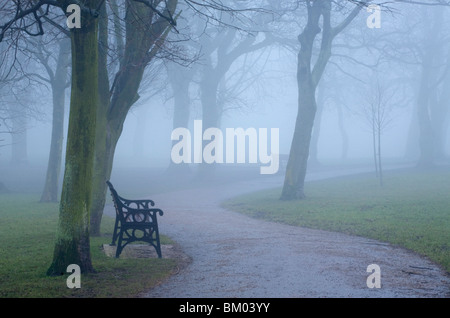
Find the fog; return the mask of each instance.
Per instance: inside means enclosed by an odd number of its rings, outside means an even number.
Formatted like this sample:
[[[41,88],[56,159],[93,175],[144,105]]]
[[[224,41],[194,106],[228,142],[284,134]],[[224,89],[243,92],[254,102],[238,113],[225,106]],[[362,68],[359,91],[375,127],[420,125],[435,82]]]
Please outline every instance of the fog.
[[[337,37],[333,56],[320,83],[323,87],[324,101],[318,108],[324,109],[315,119],[315,126],[321,127],[317,143],[317,159],[323,164],[372,164],[373,157],[372,132],[366,118],[361,113],[374,82],[374,75],[394,91],[394,98],[389,103],[389,125],[382,132],[382,154],[384,163],[413,164],[417,161],[420,152],[418,142],[411,141],[411,135],[419,135],[419,127],[413,123],[417,113],[417,88],[420,84],[421,55],[427,46],[421,44],[424,30],[433,20],[416,21],[420,15],[417,8],[403,7],[391,12],[381,12],[381,27],[372,29],[366,27],[367,12],[362,12],[342,35]],[[289,155],[298,109],[298,92],[296,78],[296,44],[289,48],[274,44],[259,52],[246,54],[233,62],[225,78],[229,88],[239,83],[231,82],[240,77],[245,88],[227,104],[228,110],[224,111],[219,128],[279,128],[279,153]],[[127,115],[114,157],[114,169],[130,168],[157,169],[161,171],[168,167],[171,160],[173,121],[174,104],[173,92],[165,74],[155,80],[166,83],[161,90],[143,96],[131,109]],[[38,109],[37,113],[27,116],[26,131],[19,133],[26,135],[26,151],[24,163],[12,162],[13,139],[11,134],[2,134],[3,145],[0,149],[1,175],[8,176],[10,171],[15,171],[10,187],[19,190],[18,180],[27,179],[19,173],[34,168],[40,179],[33,191],[40,192],[44,181],[51,136],[52,105],[49,96],[51,89],[47,84],[34,84],[29,93],[25,90],[26,102]],[[434,70],[443,83],[431,94],[439,94],[446,90],[448,42],[447,19],[442,18],[442,31],[436,35],[443,57]],[[189,127],[192,131],[194,120],[202,120],[202,113],[198,81],[190,86],[191,99]],[[445,103],[443,113],[448,127],[443,131],[444,153],[448,159],[450,153],[449,106]],[[415,24],[414,34],[409,34],[406,42],[412,47],[390,47],[386,44],[399,38],[404,38],[405,24]],[[364,42],[358,36],[365,39],[366,47],[350,50],[344,46]],[[242,67],[253,63],[246,77],[238,74]],[[69,93],[66,94],[65,132],[67,127],[69,109],[68,104]],[[36,71],[43,72],[42,68],[34,62],[29,62],[29,67],[37,67]],[[151,77],[145,85],[153,85]],[[201,57],[196,63],[202,65],[203,61]],[[389,47],[389,52],[378,47]],[[439,157],[437,161],[442,162],[445,158]],[[348,149],[344,150],[344,143],[348,144]],[[166,72],[160,66],[159,72]],[[419,46],[418,52],[412,52]],[[167,60],[163,63],[175,63]]]
[[[71,264],[82,273],[97,273],[91,259],[91,242],[113,236],[113,244],[102,244],[103,252],[115,248],[117,258],[125,245],[138,241],[150,243],[160,259],[159,231],[177,242],[164,244],[164,255],[177,252],[177,273],[164,282],[159,279],[172,274],[165,262],[156,276],[158,288],[139,293],[147,297],[304,297],[373,297],[372,286],[364,275],[381,262],[388,286],[379,296],[448,296],[449,276],[441,270],[448,267],[448,209],[444,201],[450,157],[450,2],[446,0],[402,1],[305,0],[223,1],[164,0],[32,1],[0,1],[0,215],[10,241],[22,232],[9,224],[17,219],[11,212],[17,204],[21,222],[36,220],[35,231],[22,239],[31,246],[45,235],[39,232],[59,212],[53,256],[48,257],[47,276],[62,276]],[[350,186],[334,185],[332,178],[364,174],[367,178],[354,187],[365,190],[356,195]],[[108,285],[123,277],[122,264],[104,263],[101,267]],[[251,203],[223,203],[243,195],[270,189]],[[345,204],[333,202],[334,194],[326,193],[330,184],[347,195]],[[116,218],[115,229],[104,234],[104,216]],[[19,252],[4,263],[16,273]],[[389,188],[389,177],[400,171],[396,187]],[[44,275],[40,274],[26,289],[32,290]],[[311,181],[326,180],[319,190],[315,189]],[[361,202],[374,194],[374,204]],[[27,206],[40,206],[29,215]],[[431,184],[433,195],[422,190]],[[55,215],[40,215],[46,208]],[[310,196],[309,189],[323,193]]]

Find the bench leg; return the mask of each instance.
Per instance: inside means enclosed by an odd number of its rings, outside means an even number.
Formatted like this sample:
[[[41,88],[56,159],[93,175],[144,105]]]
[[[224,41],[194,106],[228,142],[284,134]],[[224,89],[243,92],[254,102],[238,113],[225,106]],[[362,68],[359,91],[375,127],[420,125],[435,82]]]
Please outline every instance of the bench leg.
[[[118,225],[118,220],[116,217],[115,224],[113,234],[112,242],[111,242],[110,246],[115,246],[116,244],[115,245],[118,235],[118,231],[120,231],[120,227]]]
[[[158,258],[162,258],[161,248],[159,243],[158,241],[156,251],[158,255]]]
[[[116,250],[116,256],[114,257],[119,258],[120,255],[123,249],[122,242],[122,233],[121,231],[119,235],[118,244]]]

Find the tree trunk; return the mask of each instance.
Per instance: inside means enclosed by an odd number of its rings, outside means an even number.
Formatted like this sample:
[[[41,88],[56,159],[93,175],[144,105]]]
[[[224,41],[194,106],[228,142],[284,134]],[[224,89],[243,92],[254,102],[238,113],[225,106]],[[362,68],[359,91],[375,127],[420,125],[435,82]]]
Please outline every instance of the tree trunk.
[[[109,147],[107,140],[107,114],[110,104],[110,88],[107,65],[108,23],[105,4],[102,4],[100,11],[99,22],[99,44],[98,65],[99,107],[97,108],[95,149],[94,164],[94,168],[92,180],[92,202],[90,212],[90,235],[99,237],[101,233],[100,228],[107,190],[106,186],[107,176],[107,165],[106,163],[108,159],[107,154]]]
[[[174,103],[173,124],[173,128],[183,127],[187,128],[189,124],[190,110],[190,101],[189,88],[195,71],[176,65],[170,65],[168,70],[169,76],[170,81],[174,95]]]
[[[123,72],[127,74],[123,80],[121,93],[113,97],[108,109],[101,117],[98,121],[99,126],[98,133],[96,137],[97,143],[95,158],[95,170],[93,181],[93,202],[91,210],[91,235],[96,236],[100,235],[100,225],[105,203],[107,190],[106,181],[110,179],[111,175],[116,146],[122,132],[123,126],[128,110],[137,99],[137,93],[142,76],[144,68],[130,67],[131,68]],[[117,109],[117,113],[111,112],[111,109]]]
[[[313,46],[316,36],[320,33],[319,20],[322,12],[320,3],[316,1],[308,11],[308,22],[299,38],[301,44],[301,48],[298,55],[297,75],[298,93],[298,113],[289,157],[286,169],[284,184],[280,200],[301,199],[305,197],[304,188],[304,183],[306,175],[307,165],[309,154],[312,130],[317,107],[315,98],[317,83],[313,79],[311,68],[311,63]]]
[[[428,68],[424,65],[423,70],[421,86],[419,90],[418,103],[417,107],[418,113],[419,133],[420,131],[419,138],[420,155],[419,159],[418,166],[423,167],[428,167],[433,165],[434,157],[434,134],[429,112],[429,103],[430,99],[429,96],[428,81],[430,77]]]
[[[316,110],[316,105],[314,96],[315,92],[314,86],[307,81],[299,80],[299,106],[297,119],[288,162],[287,164],[284,185],[281,197],[282,200],[301,199],[305,197],[304,190],[304,182],[306,175],[308,156],[309,158],[309,152],[311,136]]]
[[[443,160],[446,156],[445,152],[446,144],[446,135],[448,124],[448,120],[450,116],[450,75],[447,75],[444,80],[442,84],[442,89],[440,95],[436,96],[436,100],[433,104],[431,108],[430,117],[435,133],[435,152],[434,157],[439,160]]]
[[[145,137],[147,130],[148,125],[149,127],[149,117],[148,112],[149,108],[139,108],[136,113],[137,121],[134,127],[134,132],[132,145],[133,147],[132,151],[133,155],[133,159],[144,159],[144,150],[146,147],[146,142]]]
[[[378,141],[378,172],[380,184],[380,186],[383,186],[383,174],[381,157],[381,129],[380,127],[377,131]]]
[[[407,160],[413,162],[417,162],[419,157],[420,152],[418,143],[419,135],[418,112],[418,103],[415,103],[413,107],[413,111],[410,122],[408,128],[408,132],[404,157]],[[413,100],[419,100],[416,96]],[[417,88],[415,91],[417,92]]]
[[[82,273],[94,272],[91,260],[89,232],[89,213],[91,201],[91,190],[95,140],[96,117],[97,107],[99,103],[98,88],[98,61],[97,20],[89,14],[83,14],[82,18],[83,24],[81,29],[71,29],[72,59],[72,78],[71,101],[66,156],[65,170],[60,207],[58,228],[54,252],[53,261],[47,272],[48,275],[60,275],[66,272],[68,264],[79,264]],[[97,7],[97,1],[86,1],[86,5],[90,7]]]
[[[348,135],[345,129],[344,118],[343,110],[342,109],[342,105],[338,104],[337,106],[338,118],[338,122],[339,130],[342,140],[342,148],[341,159],[345,162],[348,158],[348,150],[349,146]]]
[[[91,213],[91,223],[90,232],[92,236],[101,236],[101,231],[100,227],[104,208],[106,201],[107,190],[106,181],[110,180],[113,164],[115,149],[121,133],[122,128],[112,128],[110,123],[105,122],[107,121],[101,121],[104,133],[97,135],[97,140],[101,142],[101,146],[96,147],[95,162],[95,172],[93,176],[93,187]]]
[[[324,103],[324,96],[323,89],[319,86],[318,90],[317,103],[317,110],[315,120],[315,125],[313,125],[313,129],[312,133],[310,150],[309,163],[307,163],[311,166],[320,166],[320,163],[318,159],[318,145],[320,133],[322,118]]]
[[[202,126],[203,130],[202,133],[209,128],[220,128],[220,123],[221,113],[218,107],[217,98],[217,94],[221,76],[218,75],[210,65],[210,59],[209,64],[205,66],[204,76],[200,85],[201,87],[202,120]],[[199,167],[197,176],[201,179],[209,178],[214,174],[216,166],[215,163],[204,163],[203,158]],[[210,141],[203,141],[202,146],[202,157],[203,155],[203,150],[205,146]]]
[[[124,122],[130,108],[139,98],[138,92],[144,71],[149,62],[165,39],[171,26],[167,21],[156,22],[150,31],[147,24],[142,21],[148,21],[154,12],[143,3],[127,2],[126,29],[126,42],[124,55],[121,61],[120,70],[116,75],[110,102],[102,101],[102,108],[99,112],[97,136],[96,137],[97,142],[95,158],[95,165],[96,169],[93,181],[93,201],[91,209],[91,235],[100,236],[100,225],[106,199],[107,186],[106,181],[110,179],[116,146],[122,132]],[[177,4],[177,0],[171,0],[167,5],[173,14]],[[107,92],[101,88],[101,92]],[[102,94],[100,94],[101,100],[103,100]]]
[[[378,161],[377,156],[377,148],[376,135],[376,131],[375,118],[373,114],[372,123],[372,134],[373,150],[374,164],[375,170],[375,174],[378,179],[379,177]]]
[[[108,146],[106,142],[106,123],[102,122],[100,127],[103,127],[105,134],[97,133],[96,138],[97,145],[95,150],[94,171],[92,181],[92,202],[90,212],[90,235],[95,236],[101,236],[101,231],[100,227],[106,198],[106,193],[107,189],[105,185],[108,179],[108,166],[107,162],[108,158],[107,154],[108,152]],[[100,124],[98,120],[96,124]]]
[[[301,46],[298,56],[297,78],[298,88],[298,114],[288,162],[286,170],[284,185],[280,199],[284,200],[301,199],[305,197],[304,188],[312,131],[317,107],[315,97],[316,89],[330,58],[333,39],[338,34],[354,19],[360,10],[359,6],[355,7],[349,15],[336,27],[331,28],[331,1],[323,0],[317,0],[307,4],[308,16],[308,20],[303,32],[298,36]],[[322,32],[322,36],[319,55],[312,69],[312,54],[314,43],[318,34]],[[322,20],[322,30],[319,25],[320,20]]]
[[[52,132],[49,158],[44,189],[41,196],[40,202],[57,202],[58,198],[58,186],[61,169],[62,153],[63,149],[64,129],[65,95],[65,86],[67,78],[67,71],[69,59],[69,48],[70,43],[65,39],[61,41],[59,48],[59,53],[57,63],[57,67],[55,71],[54,79],[51,84],[52,86],[53,107]]]
[[[190,101],[189,88],[194,72],[191,70],[185,70],[178,66],[171,66],[168,72],[171,85],[173,90],[174,96],[173,128],[174,129],[182,127],[187,128],[189,127],[190,109]],[[171,159],[167,171],[168,175],[178,176],[190,171],[188,165],[182,163],[180,164],[175,164]],[[172,145],[176,144],[179,141],[173,141]]]
[[[14,105],[15,109],[11,111],[12,134],[11,137],[11,163],[14,165],[18,165],[27,163],[28,159],[27,152],[27,115],[24,106],[18,105]]]
[[[418,95],[418,107],[419,139],[420,157],[417,166],[426,168],[434,165],[435,147],[435,133],[433,125],[430,115],[432,103],[432,94],[434,94],[435,87],[431,87],[430,84],[436,81],[440,52],[436,48],[438,45],[437,34],[439,34],[442,27],[442,10],[433,11],[432,23],[428,24],[424,36],[423,45],[425,51],[422,58],[422,69],[421,80]],[[425,11],[426,14],[430,11]]]
[[[210,65],[210,60],[209,63],[205,68],[204,75],[201,84],[200,83],[201,89],[202,117],[203,121],[203,130],[208,128],[215,127],[220,128],[220,119],[221,113],[219,110],[217,100],[217,94],[220,81],[220,78],[217,73]]]

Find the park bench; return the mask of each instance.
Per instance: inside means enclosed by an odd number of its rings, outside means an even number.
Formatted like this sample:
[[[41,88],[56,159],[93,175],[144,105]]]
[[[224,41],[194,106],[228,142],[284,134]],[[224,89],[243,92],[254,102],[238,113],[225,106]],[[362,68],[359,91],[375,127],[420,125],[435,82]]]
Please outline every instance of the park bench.
[[[138,241],[146,242],[153,246],[156,250],[158,257],[161,258],[161,249],[157,219],[157,213],[161,216],[163,215],[163,210],[152,207],[156,204],[151,200],[131,200],[123,198],[119,195],[111,183],[112,182],[106,181],[112,196],[116,214],[115,224],[111,246],[115,246],[117,240],[116,258],[118,258],[126,245],[133,242]]]

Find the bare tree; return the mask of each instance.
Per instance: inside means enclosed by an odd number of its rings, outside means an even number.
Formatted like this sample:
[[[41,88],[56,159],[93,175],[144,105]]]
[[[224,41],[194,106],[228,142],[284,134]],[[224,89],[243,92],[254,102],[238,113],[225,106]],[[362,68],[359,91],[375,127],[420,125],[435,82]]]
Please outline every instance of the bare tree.
[[[444,21],[443,10],[435,9],[423,13],[426,15],[431,16],[433,21],[431,25],[426,25],[421,48],[421,74],[417,99],[417,115],[419,126],[419,138],[420,156],[418,165],[424,167],[433,166],[436,162],[437,154],[442,151],[442,144],[439,140],[444,134],[443,124],[449,108],[445,95],[439,95],[440,91],[445,92],[448,88],[444,86],[448,84],[448,74],[450,70],[450,63],[448,53],[445,57],[445,49],[450,53],[450,48],[445,46],[446,42],[442,41],[442,32],[444,30]]]
[[[27,144],[27,135],[30,119],[42,120],[43,116],[40,107],[40,98],[36,98],[41,90],[46,88],[40,82],[26,70],[35,66],[34,61],[27,55],[25,51],[16,47],[9,46],[5,43],[1,43],[0,46],[5,49],[0,52],[1,59],[0,70],[2,78],[0,81],[0,124],[3,128],[2,132],[10,134],[11,164],[19,164],[26,163],[28,159]]]
[[[337,26],[332,27],[332,1],[324,0],[317,1],[306,1],[307,22],[298,38],[301,46],[298,55],[297,79],[299,96],[298,103],[298,114],[288,162],[287,164],[284,184],[281,196],[282,200],[300,199],[305,197],[304,188],[311,139],[311,135],[317,108],[316,103],[316,89],[319,82],[331,56],[332,43],[335,37],[344,30],[357,15],[362,8],[359,4],[337,24]],[[313,55],[315,43],[319,33],[323,39],[321,39],[319,51],[316,62],[313,64]]]
[[[177,21],[180,17],[180,12],[206,21],[206,26],[228,25],[233,30],[240,29],[221,21],[233,21],[223,18],[229,15],[237,19],[249,21],[246,17],[248,12],[261,11],[257,8],[251,6],[251,1],[247,1],[248,6],[238,9],[231,6],[213,1],[198,2],[186,0],[180,3],[176,0],[166,1],[156,1],[152,4],[161,4],[162,11],[156,12],[149,1],[130,1],[120,5],[113,5],[114,10],[117,14],[117,19],[110,21],[106,19],[107,7],[101,7],[99,40],[101,49],[100,54],[100,105],[97,117],[96,149],[93,188],[93,201],[91,209],[91,235],[100,235],[100,225],[105,203],[106,191],[106,182],[111,174],[116,146],[122,132],[124,122],[128,112],[140,97],[142,77],[146,69],[156,61],[162,58],[186,62],[186,55],[172,44],[177,41],[186,41],[177,26]],[[108,62],[108,53],[117,56],[117,69],[111,73],[106,66]],[[108,38],[108,31],[110,22],[114,27],[113,37]],[[181,38],[168,40],[169,34],[174,35],[173,29]],[[114,45],[119,49],[115,54],[108,50]]]
[[[70,84],[69,78],[70,54],[70,43],[68,37],[64,37],[55,43],[50,43],[50,50],[40,37],[32,44],[35,48],[33,54],[37,60],[44,68],[47,75],[46,77],[36,74],[41,80],[49,84],[52,95],[52,130],[50,148],[46,177],[43,191],[41,195],[40,202],[58,202],[58,185],[62,162],[62,157],[64,133],[65,93],[67,88]],[[52,53],[56,51],[56,54]]]
[[[376,79],[368,84],[370,88],[366,94],[366,100],[363,105],[362,115],[366,120],[370,128],[372,136],[372,140],[374,163],[377,179],[378,177],[381,186],[383,186],[382,150],[382,135],[392,122],[394,118],[393,115],[393,110],[395,106],[398,106],[399,102],[394,100],[396,92],[394,86],[389,86],[381,84],[377,75]]]
[[[330,59],[334,40],[351,22],[357,16],[361,9],[365,7],[370,3],[377,3],[383,7],[382,1],[339,1],[321,0],[313,1],[307,0],[298,2],[306,6],[307,20],[298,39],[300,43],[298,58],[297,79],[299,96],[298,105],[298,115],[285,176],[284,185],[280,199],[285,200],[300,199],[305,197],[304,188],[311,139],[311,135],[317,108],[316,101],[316,88]],[[431,1],[410,1],[406,0],[400,2],[417,5],[440,6],[448,6],[450,2],[441,0]],[[335,16],[342,18],[333,28],[332,24]],[[346,2],[356,6],[352,9],[346,8]],[[314,45],[319,41],[318,48]],[[314,51],[318,51],[315,56]]]

